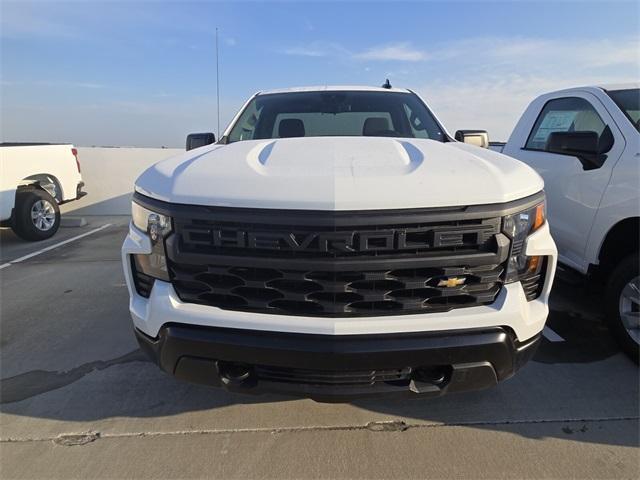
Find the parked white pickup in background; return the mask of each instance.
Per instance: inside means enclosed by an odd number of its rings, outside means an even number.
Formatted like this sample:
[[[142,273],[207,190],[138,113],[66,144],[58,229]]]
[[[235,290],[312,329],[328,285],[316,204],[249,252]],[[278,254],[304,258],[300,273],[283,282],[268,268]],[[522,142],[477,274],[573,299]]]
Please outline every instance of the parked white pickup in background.
[[[54,145],[46,144],[17,144],[5,143],[0,145],[0,222],[5,226],[10,226],[19,237],[28,240],[43,240],[55,234],[60,224],[60,215],[58,205],[81,198],[87,193],[82,192],[83,183],[76,148],[69,144]]]
[[[578,87],[544,94],[533,101],[523,114],[506,144],[492,143],[491,148],[525,162],[536,170],[544,179],[550,228],[559,251],[559,262],[585,276],[606,292],[607,319],[614,334],[624,349],[637,363],[640,338],[640,279],[638,254],[640,231],[640,85]]]

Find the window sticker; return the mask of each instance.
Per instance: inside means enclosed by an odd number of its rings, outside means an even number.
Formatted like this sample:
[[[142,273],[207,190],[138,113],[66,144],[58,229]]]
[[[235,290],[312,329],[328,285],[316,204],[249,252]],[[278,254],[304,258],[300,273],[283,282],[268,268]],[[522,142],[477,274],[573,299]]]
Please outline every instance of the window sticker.
[[[549,135],[554,132],[565,132],[569,130],[574,122],[576,117],[579,112],[577,111],[568,111],[565,110],[561,111],[551,111],[546,114],[537,131],[533,139],[535,143],[545,144]]]

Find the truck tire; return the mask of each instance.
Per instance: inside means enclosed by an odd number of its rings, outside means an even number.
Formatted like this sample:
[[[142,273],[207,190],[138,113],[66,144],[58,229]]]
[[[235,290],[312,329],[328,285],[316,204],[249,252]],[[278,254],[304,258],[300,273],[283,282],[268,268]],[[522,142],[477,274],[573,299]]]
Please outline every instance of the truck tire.
[[[41,189],[35,188],[30,188],[16,193],[16,204],[15,208],[12,228],[15,233],[24,240],[33,241],[43,240],[52,237],[57,231],[60,225],[60,212],[57,203],[49,193]]]
[[[627,257],[620,261],[608,278],[606,296],[606,320],[609,328],[623,350],[635,363],[639,363],[640,351],[640,270],[638,253]]]

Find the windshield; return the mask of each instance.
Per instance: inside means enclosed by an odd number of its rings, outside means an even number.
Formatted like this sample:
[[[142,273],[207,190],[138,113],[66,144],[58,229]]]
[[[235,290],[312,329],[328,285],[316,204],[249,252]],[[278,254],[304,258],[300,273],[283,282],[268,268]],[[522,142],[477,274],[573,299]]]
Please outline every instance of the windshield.
[[[640,89],[627,89],[621,90],[607,91],[608,94],[629,119],[637,130],[640,131]]]
[[[440,141],[445,141],[445,135],[429,111],[416,95],[409,93],[391,92],[343,91],[314,91],[258,95],[246,107],[228,135],[227,143],[245,140],[296,137],[339,136],[378,136],[433,139]]]

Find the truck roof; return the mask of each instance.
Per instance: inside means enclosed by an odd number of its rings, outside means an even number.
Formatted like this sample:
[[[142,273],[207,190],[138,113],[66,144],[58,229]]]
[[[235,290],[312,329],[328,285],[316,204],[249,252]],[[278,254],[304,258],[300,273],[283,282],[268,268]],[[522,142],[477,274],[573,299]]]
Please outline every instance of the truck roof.
[[[620,90],[635,89],[640,88],[640,82],[629,82],[631,83],[608,84],[604,84],[598,85],[599,88],[610,91],[613,90]]]
[[[640,83],[622,83],[618,84],[611,84],[589,85],[566,88],[556,90],[547,92],[540,96],[553,95],[560,93],[568,93],[576,91],[590,91],[592,92],[600,90],[611,91],[616,90],[620,90],[635,89],[640,88]]]
[[[367,91],[390,92],[394,92],[409,93],[410,90],[398,88],[389,88],[366,86],[342,86],[327,85],[323,86],[311,86],[276,89],[261,91],[256,94],[261,95],[281,93],[304,92],[329,91]]]

